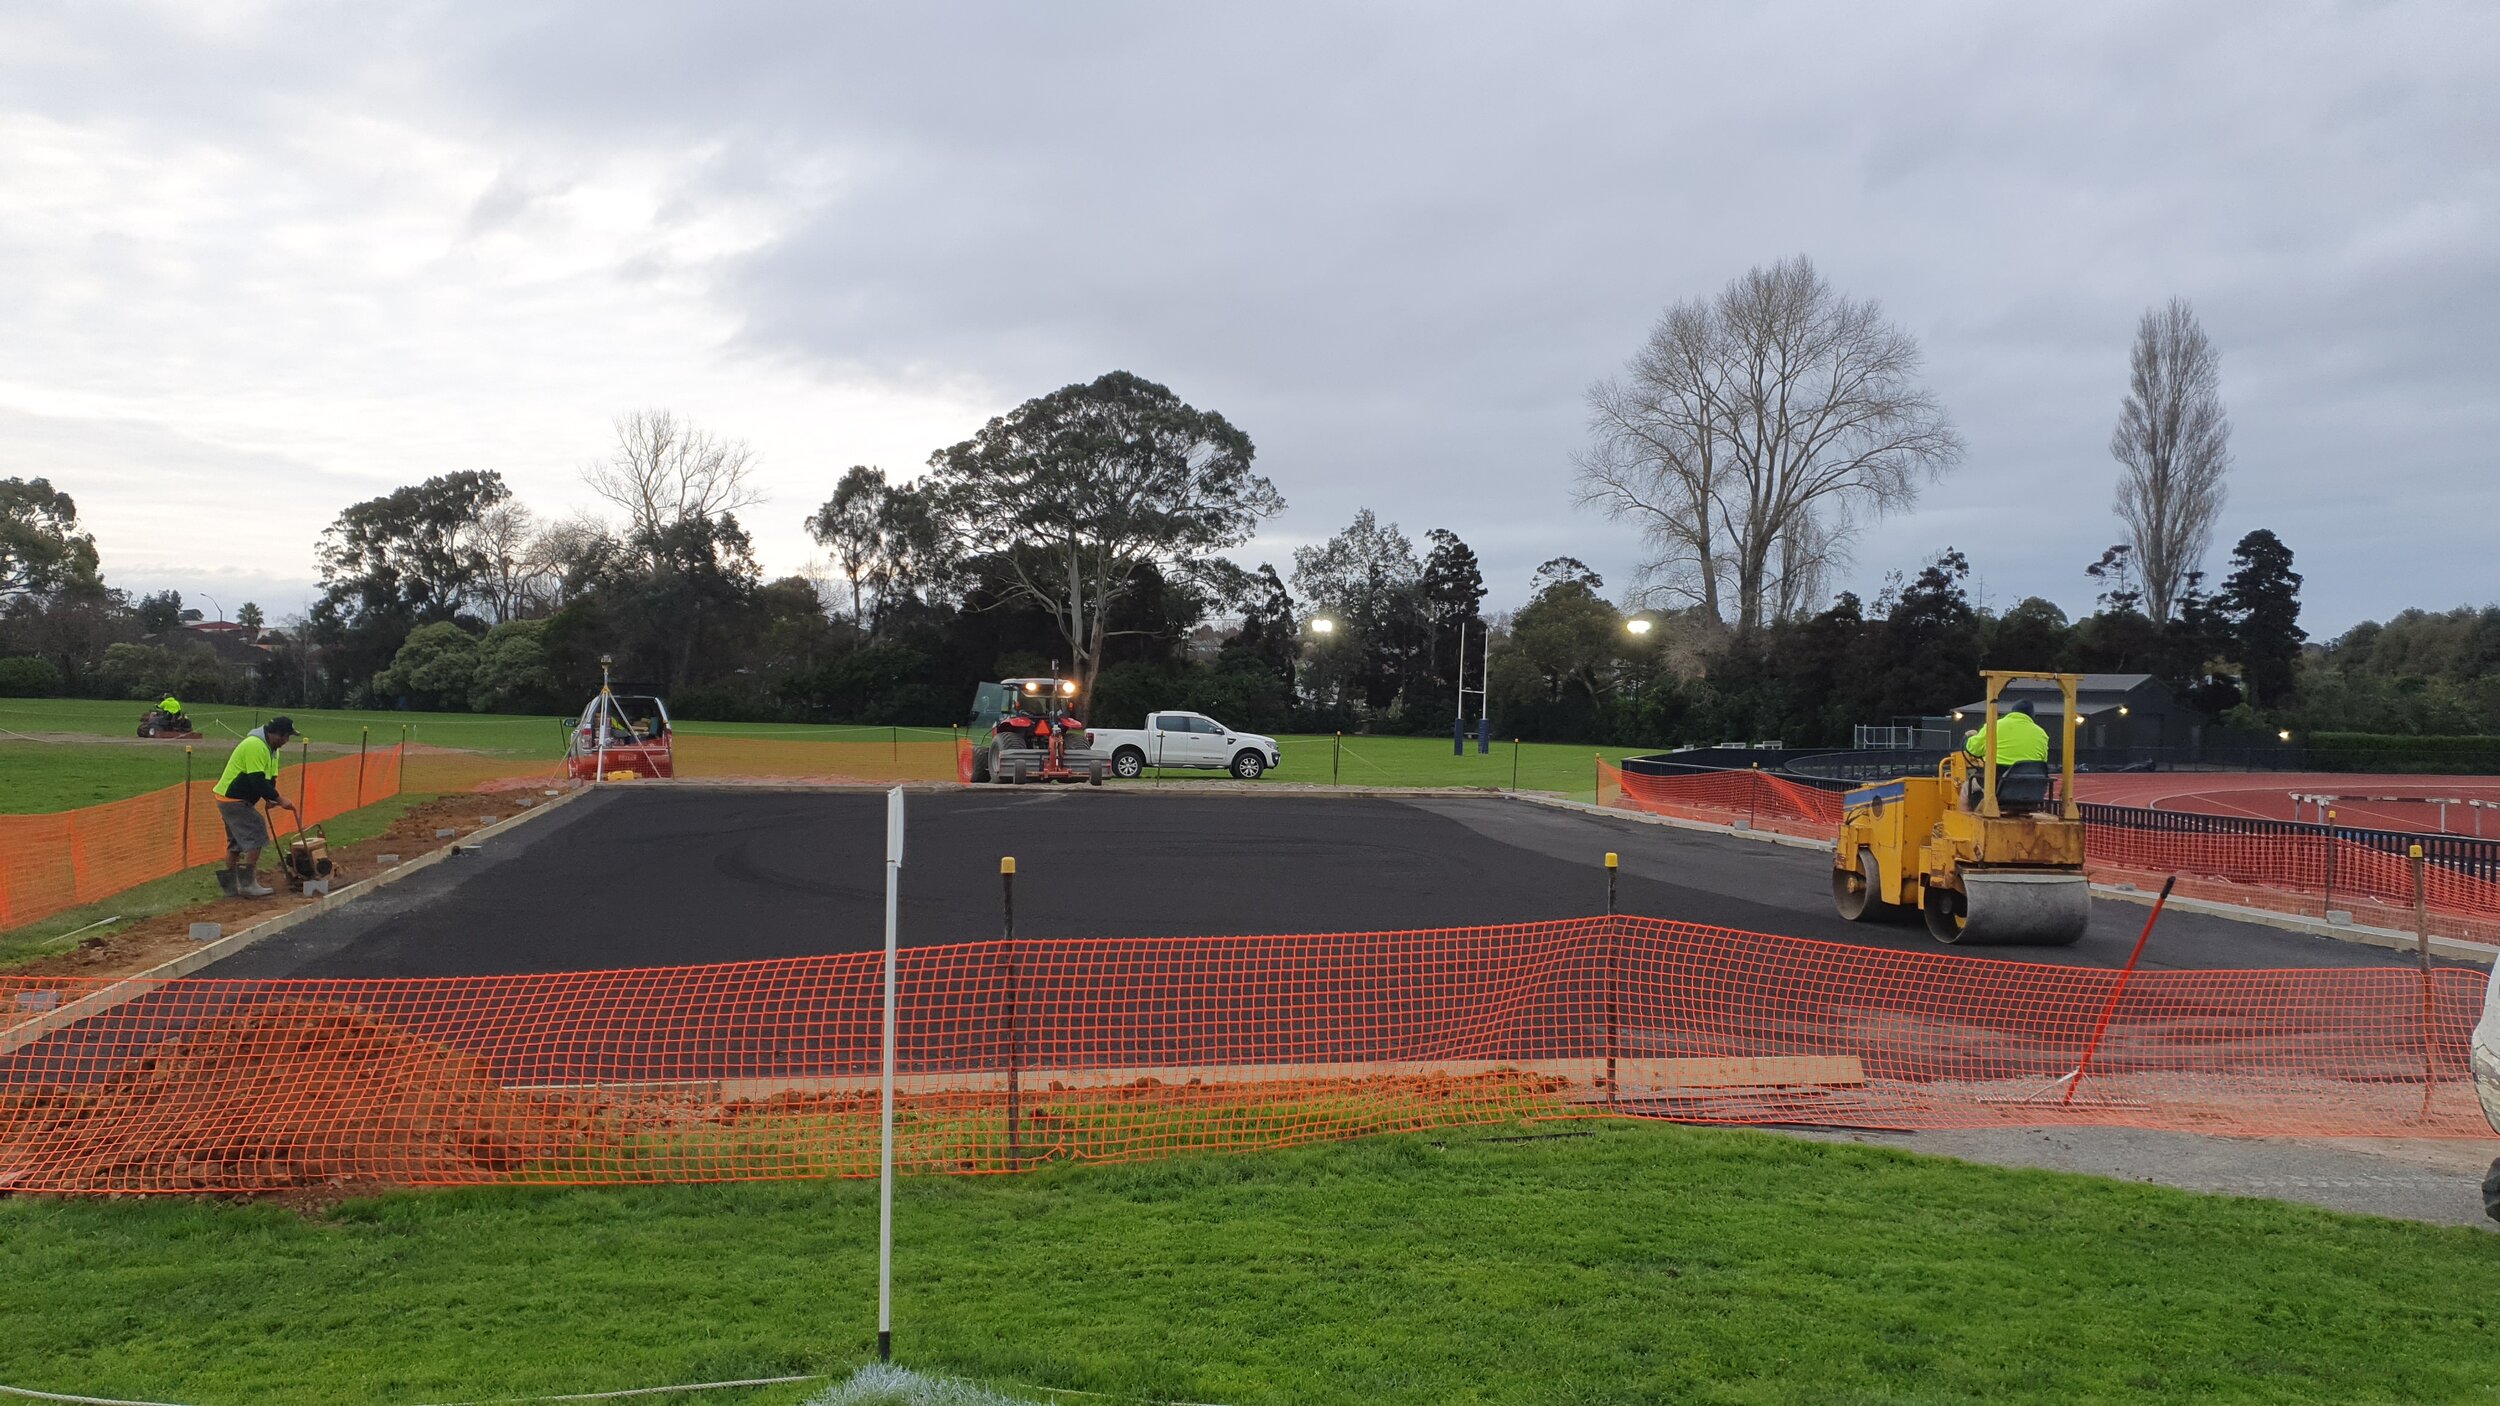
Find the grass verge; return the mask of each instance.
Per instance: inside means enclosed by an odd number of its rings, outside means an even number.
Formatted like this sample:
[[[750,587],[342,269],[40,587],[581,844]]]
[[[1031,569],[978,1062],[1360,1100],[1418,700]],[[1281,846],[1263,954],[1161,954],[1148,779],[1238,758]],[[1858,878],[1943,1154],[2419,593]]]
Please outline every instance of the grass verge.
[[[903,1182],[897,1202],[897,1342],[902,1363],[988,1382],[1227,1403],[2257,1400],[2354,1402],[2487,1399],[2500,1373],[2500,1258],[2481,1234],[2045,1172],[1983,1168],[1883,1150],[1654,1124],[1445,1132],[1250,1156]],[[267,1203],[15,1199],[0,1204],[0,1382],[33,1388],[200,1403],[409,1402],[848,1369],[865,1359],[874,1328],[874,1183],[804,1182],[592,1192],[511,1190],[391,1195],[306,1215]],[[793,1403],[822,1386],[753,1393],[740,1400]]]
[[[1342,739],[1320,734],[1279,737],[1284,764],[1269,775],[1282,782],[1380,786],[1515,789],[1530,790],[1589,798],[1594,780],[1593,758],[1601,753],[1611,762],[1656,752],[1657,748],[1596,747],[1582,744],[1495,742],[1489,753],[1479,754],[1471,741],[1464,756],[1454,755],[1448,738],[1350,735]],[[1172,771],[1166,777],[1204,777],[1208,773]]]

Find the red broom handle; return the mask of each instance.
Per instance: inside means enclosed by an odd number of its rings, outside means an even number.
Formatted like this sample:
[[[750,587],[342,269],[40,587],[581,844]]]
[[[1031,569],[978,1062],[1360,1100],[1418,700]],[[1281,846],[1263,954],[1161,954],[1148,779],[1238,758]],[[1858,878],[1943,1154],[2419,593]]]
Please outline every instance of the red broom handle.
[[[2070,1103],[2076,1090],[2082,1083],[2093,1056],[2110,1023],[2175,882],[2175,875],[2167,877],[2119,979],[2101,1013],[2083,1056],[2060,1103]]]

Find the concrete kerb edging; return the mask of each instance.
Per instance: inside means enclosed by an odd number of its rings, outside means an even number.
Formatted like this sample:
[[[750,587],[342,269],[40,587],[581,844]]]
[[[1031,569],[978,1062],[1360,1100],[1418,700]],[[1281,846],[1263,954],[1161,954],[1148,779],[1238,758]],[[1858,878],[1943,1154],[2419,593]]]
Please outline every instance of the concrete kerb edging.
[[[2167,903],[2182,910],[2393,950],[2416,951],[2420,939],[2412,932],[2359,925],[2331,924],[2320,919],[2174,894]],[[1603,806],[1539,793],[1504,793],[1540,805],[1685,830],[1761,841],[1793,847],[1825,851],[1830,847],[1823,842],[1738,826],[1731,826]],[[2492,967],[2500,956],[2500,947],[2433,935],[2429,942],[2431,956]],[[2149,905],[2156,896],[2132,884],[2093,883],[2095,896]]]
[[[445,861],[463,848],[567,805],[596,789],[585,785],[476,830],[456,841],[211,942],[103,988],[47,1014],[0,1032],[0,1056],[10,1055],[52,1033],[151,992],[168,981],[188,975],[313,918]]]

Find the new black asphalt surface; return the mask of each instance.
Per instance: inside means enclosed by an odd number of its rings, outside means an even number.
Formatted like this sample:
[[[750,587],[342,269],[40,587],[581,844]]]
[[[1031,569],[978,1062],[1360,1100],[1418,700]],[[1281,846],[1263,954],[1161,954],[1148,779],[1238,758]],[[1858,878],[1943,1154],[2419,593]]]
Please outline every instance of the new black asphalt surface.
[[[2090,932],[2074,947],[1942,949],[1917,925],[1841,921],[1828,898],[1828,861],[1817,851],[1556,809],[1498,796],[1358,797],[1287,792],[1184,794],[1080,786],[913,793],[901,909],[901,940],[912,945],[997,937],[1001,928],[999,858],[1016,856],[1016,933],[1023,938],[1371,931],[1508,923],[1603,912],[1605,851],[1621,853],[1620,906],[1626,913],[1895,949],[2089,966],[2121,965],[2145,920],[2144,905],[2096,899]],[[452,976],[719,962],[876,949],[882,943],[884,806],[882,794],[621,787],[584,798],[426,871],[264,941],[201,974],[219,977]],[[2357,944],[2173,910],[2164,914],[2145,961],[2152,968],[2361,966],[2410,963],[2411,957]]]

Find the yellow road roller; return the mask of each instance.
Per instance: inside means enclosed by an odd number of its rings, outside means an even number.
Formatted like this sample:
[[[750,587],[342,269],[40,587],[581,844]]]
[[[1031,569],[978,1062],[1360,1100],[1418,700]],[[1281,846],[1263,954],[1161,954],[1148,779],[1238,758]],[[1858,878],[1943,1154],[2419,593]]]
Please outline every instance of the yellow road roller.
[[[2070,945],[2083,935],[2089,920],[2090,889],[2084,868],[2084,832],[2073,784],[2078,675],[1992,670],[1982,672],[1986,685],[1981,758],[1958,749],[1941,761],[1934,776],[1913,776],[1858,788],[1847,794],[1834,852],[1832,891],[1838,912],[1849,920],[1871,920],[1914,907],[1938,941],[1953,944]],[[2008,684],[2029,680],[2055,684],[2063,704],[2050,737],[2062,736],[2057,771],[2046,761],[1999,762],[2000,700]]]

